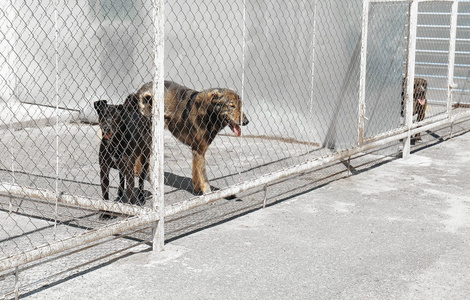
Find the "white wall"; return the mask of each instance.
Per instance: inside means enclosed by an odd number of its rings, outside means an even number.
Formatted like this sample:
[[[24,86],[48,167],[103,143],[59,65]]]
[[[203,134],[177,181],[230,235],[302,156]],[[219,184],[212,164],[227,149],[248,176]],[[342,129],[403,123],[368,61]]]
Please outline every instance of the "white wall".
[[[359,80],[359,54],[362,0],[344,1],[340,0],[324,1],[299,0],[290,2],[261,0],[246,2],[245,14],[242,0],[166,1],[165,56],[165,77],[196,89],[215,87],[231,87],[243,93],[245,109],[252,122],[245,132],[249,134],[276,136],[314,142],[332,147],[347,147],[357,142],[357,108]],[[1,89],[3,95],[15,90],[21,101],[55,105],[57,93],[61,106],[82,110],[84,117],[93,117],[92,102],[99,99],[107,99],[114,103],[121,103],[128,93],[135,91],[141,84],[152,79],[152,63],[153,39],[151,0],[79,0],[55,7],[52,0],[31,3],[24,0],[15,2],[15,10],[20,18],[14,18],[14,27],[18,33],[16,42],[7,41],[0,59],[5,59],[9,47],[16,51],[16,80]],[[395,95],[398,80],[385,71],[390,67],[390,57],[404,48],[386,49],[380,49],[370,58],[377,62],[372,77],[392,81],[395,87],[386,101],[399,103],[399,94]],[[378,113],[368,115],[371,132],[386,130],[397,122],[394,118],[384,122],[383,114],[396,115],[396,106],[386,110],[367,110]],[[395,35],[387,40],[387,30],[394,32],[393,28],[385,28],[385,34],[379,44],[395,43]],[[11,71],[4,71],[2,66],[2,81],[12,78]],[[393,15],[374,25],[384,26]],[[393,68],[401,72],[401,66],[394,61]],[[2,22],[2,32],[9,26]],[[399,23],[388,26],[405,26]]]
[[[81,110],[95,100],[102,98],[121,103],[126,95],[142,82],[142,78],[152,67],[149,49],[151,34],[148,30],[149,25],[148,12],[144,10],[138,11],[128,17],[120,18],[108,18],[100,5],[92,1],[79,0],[75,2],[60,2],[58,7],[54,6],[55,0],[40,1],[15,1],[15,10],[17,15],[12,22],[17,33],[17,40],[11,46],[16,54],[16,89],[18,98],[22,101],[51,105],[56,105],[56,95],[58,95],[60,106]],[[134,4],[137,8],[143,6],[140,2]]]

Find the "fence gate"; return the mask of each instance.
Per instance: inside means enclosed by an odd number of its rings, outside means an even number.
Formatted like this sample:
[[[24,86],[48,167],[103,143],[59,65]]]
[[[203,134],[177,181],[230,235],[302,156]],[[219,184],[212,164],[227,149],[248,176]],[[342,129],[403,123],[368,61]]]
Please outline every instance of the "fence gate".
[[[236,212],[248,199],[232,201],[249,190],[265,191],[273,183],[346,159],[373,151],[383,156],[399,153],[409,156],[415,135],[470,119],[470,53],[470,1],[444,0],[375,0],[285,1],[205,0],[194,2],[153,0],[27,1],[10,1],[0,9],[0,132],[0,266],[0,294],[9,297],[26,293],[34,284],[50,278],[50,270],[59,275],[112,258],[129,249],[163,248],[165,238],[173,238],[172,225],[164,222],[186,218],[185,229],[196,223],[208,222],[205,203],[215,202]],[[414,77],[427,81],[427,105],[423,120],[413,114]],[[119,172],[128,175],[127,181],[145,178],[142,191],[136,180],[134,189],[120,190]],[[105,123],[98,124],[98,109],[108,119],[114,130],[107,133]],[[106,171],[110,165],[109,200],[104,200],[103,186],[107,186]],[[203,135],[215,138],[206,150]],[[185,86],[184,92],[167,81]]]

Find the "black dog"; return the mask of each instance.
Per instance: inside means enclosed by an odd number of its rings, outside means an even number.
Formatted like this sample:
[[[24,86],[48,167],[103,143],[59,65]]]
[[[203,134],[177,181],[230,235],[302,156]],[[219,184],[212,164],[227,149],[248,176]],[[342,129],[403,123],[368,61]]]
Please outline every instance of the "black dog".
[[[100,179],[103,198],[105,200],[109,200],[109,174],[111,168],[117,169],[113,156],[114,151],[111,142],[112,137],[118,132],[120,126],[123,107],[122,105],[115,105],[107,104],[107,100],[101,100],[94,102],[94,107],[98,114],[99,126],[102,132],[102,137],[99,150]],[[122,173],[119,172],[120,185],[119,185],[117,201],[122,198],[125,183],[125,179]]]
[[[148,146],[150,138],[150,124],[148,119],[139,114],[137,110],[129,105],[129,97],[123,105],[108,105],[106,100],[99,100],[94,103],[94,107],[98,113],[99,123],[102,133],[102,138],[99,151],[99,156],[101,187],[103,199],[109,200],[109,177],[110,169],[114,168],[119,170],[119,181],[118,198],[115,200],[136,204],[138,199],[142,204],[145,200],[144,191],[144,180],[147,174],[148,168],[148,158],[150,151]],[[139,186],[137,199],[134,195],[134,176],[139,176]],[[123,198],[124,190],[126,191],[126,197]]]

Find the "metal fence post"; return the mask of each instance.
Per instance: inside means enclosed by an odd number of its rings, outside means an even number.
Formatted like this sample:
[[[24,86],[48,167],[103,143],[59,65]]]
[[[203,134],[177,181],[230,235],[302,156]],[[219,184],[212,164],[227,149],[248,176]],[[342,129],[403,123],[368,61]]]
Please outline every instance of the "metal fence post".
[[[405,112],[405,127],[407,128],[408,132],[407,136],[404,140],[403,150],[402,155],[403,158],[407,158],[410,156],[411,140],[411,133],[413,109],[413,91],[415,72],[415,63],[416,45],[417,29],[418,7],[419,2],[416,0],[410,1],[409,16],[409,23],[408,46],[407,66],[406,75],[406,83]]]
[[[365,94],[367,67],[367,41],[368,37],[369,5],[369,0],[364,0],[363,3],[362,29],[361,40],[361,53],[360,70],[359,105],[358,114],[359,112],[358,127],[358,145],[361,146],[363,145],[364,137],[364,123],[366,107],[365,100]]]
[[[315,80],[315,57],[316,41],[317,19],[317,0],[315,0],[314,3],[313,25],[312,34],[312,58],[311,67],[310,80],[311,78],[310,87],[310,95],[309,112],[309,116],[312,120],[314,117],[313,111],[314,107],[314,101],[315,83],[314,78]],[[311,126],[312,130],[312,137],[313,135],[314,126]]]
[[[3,33],[3,37],[0,41],[0,60],[2,64],[2,68],[0,70],[0,82],[3,86],[0,86],[0,98],[2,98],[6,103],[14,97],[17,84],[17,74],[16,70],[18,58],[15,49],[17,38],[17,33],[13,24],[13,20],[17,19],[17,12],[14,7],[13,1],[3,6],[2,9],[4,15],[0,24],[0,32]]]
[[[450,117],[451,115],[453,96],[453,89],[455,88],[454,83],[454,75],[456,43],[457,20],[458,8],[458,0],[454,0],[452,4],[450,26],[449,50],[448,63],[448,73],[447,94],[448,98],[447,99],[447,116]]]
[[[160,217],[152,231],[153,237],[153,251],[162,251],[164,246],[164,216],[165,212],[164,201],[164,112],[164,0],[153,0],[154,42],[154,66],[153,90],[154,98],[152,112],[152,144],[150,174],[150,180],[152,187],[152,209],[158,212]]]
[[[59,191],[59,178],[60,152],[59,148],[60,136],[59,132],[60,120],[60,114],[59,107],[60,97],[59,93],[60,85],[59,50],[60,40],[60,34],[58,20],[58,8],[59,4],[58,0],[54,1],[54,29],[55,33],[54,40],[54,49],[55,55],[54,59],[55,75],[55,96],[54,94],[55,102],[55,115],[56,121],[54,126],[55,132],[56,163],[55,170],[55,193],[58,198],[60,194]],[[56,197],[54,208],[54,230],[53,232],[54,240],[56,239],[58,218],[58,205],[59,201]]]

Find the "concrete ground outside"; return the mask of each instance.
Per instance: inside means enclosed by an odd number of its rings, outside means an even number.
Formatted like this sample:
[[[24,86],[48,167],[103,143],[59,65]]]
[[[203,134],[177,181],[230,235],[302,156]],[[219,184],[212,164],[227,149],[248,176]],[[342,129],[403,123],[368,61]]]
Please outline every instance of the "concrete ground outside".
[[[163,253],[138,252],[96,269],[27,295],[26,299],[291,299],[470,299],[470,194],[470,132],[414,153],[408,160],[397,159],[370,170],[297,195],[277,204],[180,238],[168,243]]]

